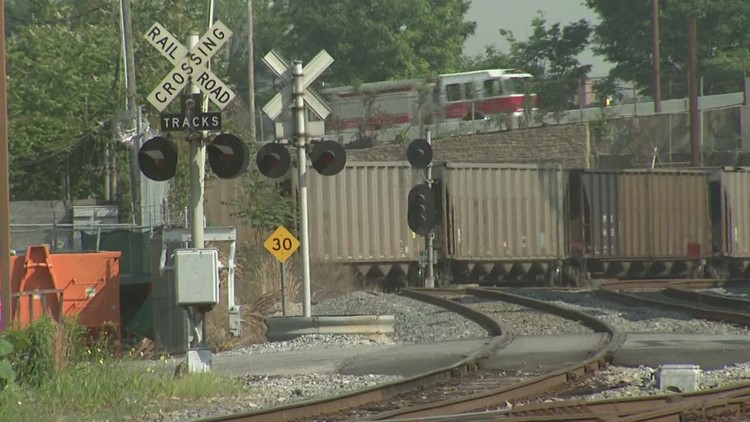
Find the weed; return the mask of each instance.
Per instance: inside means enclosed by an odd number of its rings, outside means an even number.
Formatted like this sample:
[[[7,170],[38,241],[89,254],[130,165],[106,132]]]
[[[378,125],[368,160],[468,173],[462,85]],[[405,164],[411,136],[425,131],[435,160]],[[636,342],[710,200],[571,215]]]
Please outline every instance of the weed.
[[[13,350],[12,344],[2,337],[0,337],[0,391],[4,390],[6,387],[15,382],[16,375],[11,364],[7,357]]]
[[[230,395],[242,391],[242,386],[238,381],[221,377],[213,373],[202,373],[190,374],[174,381],[170,389],[171,396],[187,399],[194,399],[210,397],[220,394]]]

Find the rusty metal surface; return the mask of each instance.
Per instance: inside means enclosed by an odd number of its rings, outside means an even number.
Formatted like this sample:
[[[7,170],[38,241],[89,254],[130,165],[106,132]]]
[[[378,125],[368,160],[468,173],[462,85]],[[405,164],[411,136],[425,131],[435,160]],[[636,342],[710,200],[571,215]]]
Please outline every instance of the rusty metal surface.
[[[449,230],[447,234],[447,257],[458,260],[485,261],[532,259],[553,260],[564,257],[566,253],[565,224],[565,195],[567,183],[567,172],[560,167],[505,164],[446,164],[444,174],[446,213]]]
[[[711,241],[707,171],[698,170],[657,169],[653,170],[595,170],[579,171],[572,174],[571,183],[574,189],[572,196],[571,229],[572,248],[594,258],[637,259],[703,256],[711,254]]]
[[[346,167],[335,177],[322,176],[312,169],[307,172],[309,208],[317,211],[309,215],[310,247],[311,259],[319,261],[343,261],[351,263],[417,261],[424,241],[421,237],[414,236],[407,223],[408,193],[411,187],[422,181],[421,173],[411,168],[408,162],[347,162]]]
[[[750,202],[747,195],[750,191],[750,168],[721,168],[720,173],[720,191],[716,194],[717,198],[712,198],[713,201],[720,201],[715,211],[720,212],[719,218],[722,222],[721,233],[716,233],[721,239],[721,252],[732,258],[750,258]]]

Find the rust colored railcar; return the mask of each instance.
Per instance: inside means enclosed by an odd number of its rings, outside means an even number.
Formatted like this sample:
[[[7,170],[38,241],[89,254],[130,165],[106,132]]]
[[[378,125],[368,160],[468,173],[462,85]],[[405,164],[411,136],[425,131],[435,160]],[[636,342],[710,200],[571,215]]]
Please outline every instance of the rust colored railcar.
[[[579,277],[585,272],[594,276],[612,276],[617,277],[696,276],[712,255],[710,211],[707,170],[679,169],[641,169],[635,170],[579,170],[571,172],[569,216],[570,262],[571,276]]]

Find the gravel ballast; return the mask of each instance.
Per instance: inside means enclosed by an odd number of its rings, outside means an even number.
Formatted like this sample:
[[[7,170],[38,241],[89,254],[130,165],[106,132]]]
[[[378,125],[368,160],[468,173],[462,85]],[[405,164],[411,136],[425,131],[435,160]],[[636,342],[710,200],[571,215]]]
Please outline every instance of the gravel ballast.
[[[545,312],[514,304],[486,299],[478,299],[478,302],[468,305],[472,308],[495,318],[503,329],[514,336],[529,336],[571,334],[586,334],[594,332],[580,323],[573,321]]]
[[[546,290],[519,288],[508,288],[509,293],[546,301],[585,312],[610,324],[622,333],[629,333],[661,332],[687,334],[750,335],[750,329],[732,324],[705,320],[693,317],[687,313],[662,309],[648,305],[640,306],[631,306],[622,304],[599,297],[589,292],[578,291]]]
[[[454,340],[488,337],[487,332],[479,325],[442,308],[395,294],[364,292],[356,292],[312,305],[312,315],[356,315],[369,314],[394,315],[394,336],[375,338],[360,336],[311,335],[284,342],[258,344],[223,353],[235,356],[293,351],[337,349],[352,347],[417,344]],[[138,417],[137,420],[170,422],[202,418],[255,410],[328,397],[395,381],[400,377],[375,375],[353,376],[313,374],[289,376],[258,376],[238,373],[233,376],[244,385],[244,391],[236,397],[219,397],[191,403],[169,403],[161,414]],[[748,330],[733,325],[695,319],[684,313],[653,308],[627,306],[600,298],[588,292],[554,291],[520,288],[506,289],[511,293],[551,302],[567,307],[584,311],[613,325],[621,332],[664,332],[710,334],[748,334]],[[592,331],[578,323],[521,306],[502,302],[474,299],[460,301],[468,306],[494,316],[504,329],[513,336],[592,333]],[[584,391],[572,398],[597,399],[659,394],[665,393],[658,389],[654,380],[655,368],[610,367],[590,383],[590,392]],[[745,381],[750,377],[750,364],[742,364],[715,371],[706,371],[701,388],[725,385],[729,383]],[[289,304],[287,315],[302,315],[300,304]],[[166,409],[180,407],[176,412]]]

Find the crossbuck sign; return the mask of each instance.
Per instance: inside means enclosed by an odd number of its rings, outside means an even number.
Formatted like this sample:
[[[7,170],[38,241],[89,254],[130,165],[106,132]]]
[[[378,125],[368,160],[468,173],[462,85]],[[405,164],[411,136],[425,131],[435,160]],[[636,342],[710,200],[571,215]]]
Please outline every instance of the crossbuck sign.
[[[161,112],[166,108],[190,81],[197,84],[200,88],[222,111],[236,95],[214,74],[207,67],[209,61],[216,51],[224,45],[233,34],[222,22],[217,20],[199,40],[192,50],[188,50],[177,39],[158,22],[154,23],[144,36],[149,42],[153,46],[175,66],[147,98],[150,103]]]
[[[272,120],[276,120],[280,114],[291,106],[293,100],[292,95],[292,68],[279,54],[272,50],[263,59],[264,63],[271,69],[274,74],[278,77],[286,84],[282,91],[276,94],[262,109]],[[304,90],[304,101],[321,119],[325,119],[329,115],[331,111],[327,104],[321,99],[319,95],[307,87],[330,66],[334,60],[325,50],[321,50],[303,69],[302,85]]]

